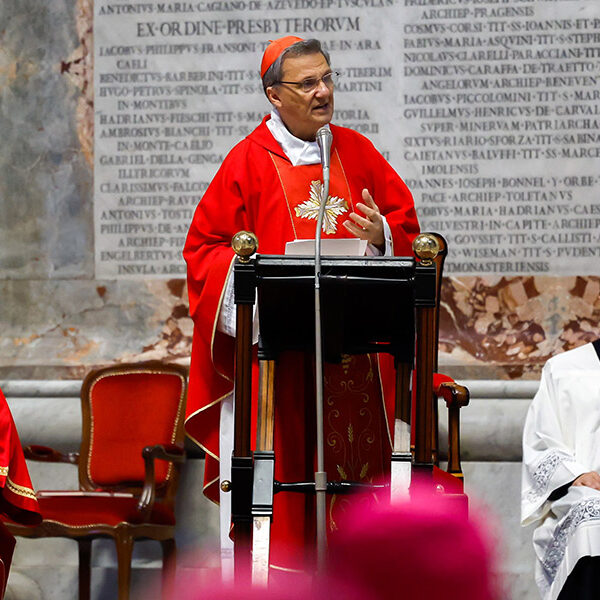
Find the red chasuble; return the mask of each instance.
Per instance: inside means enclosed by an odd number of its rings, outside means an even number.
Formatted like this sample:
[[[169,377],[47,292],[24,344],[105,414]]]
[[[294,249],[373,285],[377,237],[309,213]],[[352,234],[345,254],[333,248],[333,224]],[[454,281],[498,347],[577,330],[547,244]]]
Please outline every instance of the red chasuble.
[[[42,520],[37,499],[30,478],[19,438],[9,407],[3,394],[0,389],[0,513],[18,523],[26,525],[38,525]]]
[[[320,164],[293,167],[265,124],[267,119],[229,153],[195,211],[183,254],[187,262],[190,313],[195,323],[187,407],[186,432],[206,451],[205,494],[216,502],[218,498],[219,401],[233,390],[233,338],[216,330],[225,285],[234,257],[230,244],[232,236],[240,230],[252,231],[258,236],[260,254],[283,254],[288,240],[314,238],[322,177]],[[326,365],[324,387],[325,403],[326,467],[328,478],[371,481],[384,474],[391,450],[388,423],[392,423],[394,380],[390,357],[350,356],[339,365]],[[353,237],[342,225],[361,200],[362,189],[368,189],[391,228],[395,255],[412,255],[411,243],[419,230],[411,194],[402,180],[366,138],[354,131],[332,125],[331,178],[323,237]],[[314,365],[301,354],[287,352],[277,361],[275,429],[276,478],[285,482],[314,478]],[[272,552],[281,566],[294,566],[301,562],[298,546],[313,539],[314,529],[313,518],[304,518],[312,512],[313,497],[287,493],[275,495]],[[330,529],[336,528],[336,512],[344,501],[334,497],[328,504]],[[358,318],[378,318],[376,297]]]

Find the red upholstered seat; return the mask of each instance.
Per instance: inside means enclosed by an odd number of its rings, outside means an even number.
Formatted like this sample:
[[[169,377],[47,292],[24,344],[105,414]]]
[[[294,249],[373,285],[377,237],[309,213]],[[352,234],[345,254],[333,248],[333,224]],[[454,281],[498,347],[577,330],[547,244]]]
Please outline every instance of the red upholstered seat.
[[[433,474],[434,483],[441,485],[446,493],[457,493],[462,494],[464,489],[461,470],[458,477],[440,469],[437,465],[434,465]],[[438,373],[433,373],[433,392],[435,397],[441,397],[445,398],[447,395],[442,384],[453,384],[455,383],[453,378],[444,374]],[[414,388],[413,391],[413,400],[411,410],[411,417],[413,424],[415,420],[416,403],[414,399]],[[437,455],[437,422],[434,426],[435,438],[435,449]],[[413,427],[411,430],[411,442],[414,446],[415,438],[415,431]],[[460,466],[460,455],[455,458]],[[435,417],[437,420],[437,412],[435,411]],[[449,453],[453,450],[449,448]],[[459,442],[458,438],[455,443]]]
[[[77,539],[79,547],[79,598],[89,600],[91,542],[94,537],[110,537],[114,539],[118,556],[119,600],[128,600],[129,594],[133,542],[137,539],[152,539],[160,542],[163,549],[163,581],[166,587],[171,580],[175,557],[175,526],[174,503],[180,464],[184,460],[183,442],[184,436],[183,427],[187,382],[187,369],[181,366],[164,364],[154,361],[149,363],[123,364],[92,371],[84,380],[81,395],[82,417],[82,443],[79,453],[65,454],[41,446],[31,446],[26,449],[27,458],[49,462],[65,462],[79,465],[79,491],[38,491],[38,502],[44,519],[38,527],[28,528],[12,523],[7,524],[15,534],[30,537],[65,537]]]
[[[86,526],[93,523],[114,527],[120,523],[140,524],[144,521],[137,507],[139,498],[131,494],[114,494],[102,492],[61,492],[42,491],[37,495],[41,511],[45,520],[60,523],[70,527]],[[172,507],[156,502],[152,508],[150,515],[146,521],[154,524],[175,526],[175,517]]]
[[[449,376],[439,373],[434,373],[433,378],[433,387],[436,392],[436,394],[439,389],[441,384],[443,383],[447,383],[454,382],[453,378]]]

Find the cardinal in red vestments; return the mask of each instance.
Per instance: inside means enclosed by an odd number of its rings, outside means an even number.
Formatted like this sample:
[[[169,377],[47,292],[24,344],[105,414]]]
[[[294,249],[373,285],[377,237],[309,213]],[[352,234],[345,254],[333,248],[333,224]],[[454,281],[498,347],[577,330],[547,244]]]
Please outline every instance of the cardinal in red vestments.
[[[37,499],[33,488],[18,434],[9,406],[1,390],[0,391],[0,514],[18,523],[26,525],[38,525],[42,519]]]
[[[229,153],[197,207],[183,251],[187,263],[190,313],[195,322],[185,431],[206,451],[205,493],[211,500],[219,500],[219,481],[227,471],[231,448],[231,407],[235,329],[232,278],[233,252],[230,238],[240,230],[252,231],[258,237],[260,254],[284,254],[286,241],[314,238],[322,184],[320,153],[315,137],[318,129],[327,125],[332,133],[330,184],[323,224],[323,238],[358,238],[368,241],[367,252],[373,255],[412,255],[411,244],[419,229],[412,197],[404,182],[368,139],[355,131],[331,124],[337,73],[331,68],[329,56],[318,41],[288,36],[269,43],[260,65],[264,91],[271,105],[271,114]],[[394,382],[390,359],[384,355],[346,356],[340,365],[324,365],[324,396],[326,455],[325,465],[329,480],[376,481],[389,469]],[[283,481],[307,480],[314,477],[313,426],[307,415],[314,404],[314,368],[309,357],[296,353],[285,353],[277,361],[275,424],[276,479]],[[281,493],[275,497],[271,553],[274,566],[293,569],[308,560],[314,529],[311,514],[313,498]],[[347,500],[335,496],[328,501],[328,528],[335,531],[337,514]],[[377,319],[377,297],[357,315],[356,319]],[[219,455],[224,459],[219,470]]]

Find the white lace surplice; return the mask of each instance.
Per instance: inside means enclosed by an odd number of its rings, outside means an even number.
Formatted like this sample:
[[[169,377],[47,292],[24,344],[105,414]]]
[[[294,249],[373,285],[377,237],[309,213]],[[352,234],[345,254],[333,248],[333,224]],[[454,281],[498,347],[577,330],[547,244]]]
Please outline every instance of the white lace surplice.
[[[588,344],[554,357],[544,365],[540,387],[528,411],[523,437],[522,499],[521,509],[522,525],[538,524],[533,537],[536,558],[536,581],[544,600],[555,600],[568,576],[578,560],[584,556],[600,555],[600,492],[584,486],[569,487],[566,495],[554,501],[548,499],[553,491],[572,481],[584,472],[600,470],[600,361],[592,344]]]

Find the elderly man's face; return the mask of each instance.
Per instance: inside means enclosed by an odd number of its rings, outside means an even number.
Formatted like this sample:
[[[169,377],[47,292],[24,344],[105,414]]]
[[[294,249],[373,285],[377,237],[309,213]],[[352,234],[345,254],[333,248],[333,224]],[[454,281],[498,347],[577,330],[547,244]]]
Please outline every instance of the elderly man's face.
[[[292,134],[300,139],[313,141],[318,129],[331,121],[333,113],[333,86],[325,84],[320,78],[332,71],[322,53],[315,53],[306,55],[285,58],[283,64],[283,73],[282,80],[288,82],[301,82],[305,80],[314,79],[319,81],[316,87],[308,92],[304,92],[301,85],[296,85],[292,83],[281,83],[267,88],[267,95],[272,104],[277,108],[285,125]]]

